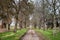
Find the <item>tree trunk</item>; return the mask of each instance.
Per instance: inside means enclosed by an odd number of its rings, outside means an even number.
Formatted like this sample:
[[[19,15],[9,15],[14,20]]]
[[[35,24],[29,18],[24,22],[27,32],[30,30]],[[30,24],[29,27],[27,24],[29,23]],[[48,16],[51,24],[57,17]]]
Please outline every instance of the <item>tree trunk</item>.
[[[42,25],[44,32],[45,30],[45,23],[44,25],[45,21],[45,9],[44,4],[44,0],[42,0],[43,2],[43,6],[42,17]]]
[[[18,21],[16,20],[14,31],[15,33],[17,30],[17,25]]]
[[[34,28],[36,28],[36,23],[34,23]]]
[[[2,28],[6,28],[6,24],[3,20],[2,24]]]
[[[10,24],[8,24],[8,29],[10,32]]]
[[[22,21],[18,24],[20,25],[20,30],[22,27]]]
[[[26,29],[26,17],[25,19],[25,22],[24,23]]]
[[[54,10],[54,19],[53,24],[54,22],[54,27],[53,30],[54,28],[53,35],[56,35],[56,11],[55,7],[56,3],[56,0],[54,0],[53,6]]]
[[[54,23],[53,21],[54,25],[53,32],[53,36],[57,35],[56,34],[56,20],[54,15]]]
[[[18,31],[17,30],[17,22],[15,25],[14,32]]]

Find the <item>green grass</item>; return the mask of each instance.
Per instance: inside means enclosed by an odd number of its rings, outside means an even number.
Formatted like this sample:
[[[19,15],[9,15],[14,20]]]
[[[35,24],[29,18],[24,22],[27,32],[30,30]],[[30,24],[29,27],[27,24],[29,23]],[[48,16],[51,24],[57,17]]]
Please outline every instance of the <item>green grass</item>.
[[[60,40],[60,33],[59,31],[56,35],[56,36],[53,37],[54,40]]]
[[[17,30],[17,32],[16,33],[12,32],[8,32],[0,33],[0,36],[1,40],[19,40],[19,38],[28,30],[24,29],[20,29],[22,30]]]
[[[36,31],[43,34],[43,35],[51,40],[60,40],[60,32],[58,32],[54,37],[53,34],[53,30],[48,30],[44,31],[42,30],[36,29]]]

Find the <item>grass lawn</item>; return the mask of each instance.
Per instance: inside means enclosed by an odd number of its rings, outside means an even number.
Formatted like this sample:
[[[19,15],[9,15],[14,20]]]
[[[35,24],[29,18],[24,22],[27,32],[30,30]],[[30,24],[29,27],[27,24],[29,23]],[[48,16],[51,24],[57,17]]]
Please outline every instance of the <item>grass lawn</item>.
[[[52,35],[53,31],[52,30],[48,30],[44,31],[42,30],[36,29],[36,31],[43,34],[43,35],[51,40],[60,40],[60,32],[57,33],[56,36],[54,36]]]
[[[54,40],[60,40],[60,33],[59,31],[56,35],[56,36],[53,37]]]
[[[22,30],[17,30],[17,32],[16,33],[12,32],[8,32],[0,33],[0,36],[1,40],[19,40],[19,38],[28,30],[24,29],[20,29]]]

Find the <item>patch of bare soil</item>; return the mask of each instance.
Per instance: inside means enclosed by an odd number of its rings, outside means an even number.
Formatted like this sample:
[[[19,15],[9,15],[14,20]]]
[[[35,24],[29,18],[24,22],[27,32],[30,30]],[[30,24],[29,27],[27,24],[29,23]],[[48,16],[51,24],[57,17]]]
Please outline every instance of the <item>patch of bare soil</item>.
[[[2,30],[0,27],[0,33],[6,32],[8,30],[4,28]]]
[[[23,40],[44,40],[42,38],[38,36],[34,30],[29,30],[26,34],[22,39]]]

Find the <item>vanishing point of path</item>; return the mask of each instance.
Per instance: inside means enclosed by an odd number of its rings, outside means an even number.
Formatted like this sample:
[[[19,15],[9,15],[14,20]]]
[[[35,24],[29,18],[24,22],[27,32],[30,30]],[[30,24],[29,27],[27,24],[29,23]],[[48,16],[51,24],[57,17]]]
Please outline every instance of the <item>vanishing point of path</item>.
[[[34,30],[29,30],[26,34],[22,39],[23,40],[44,40],[38,36],[35,32]]]

